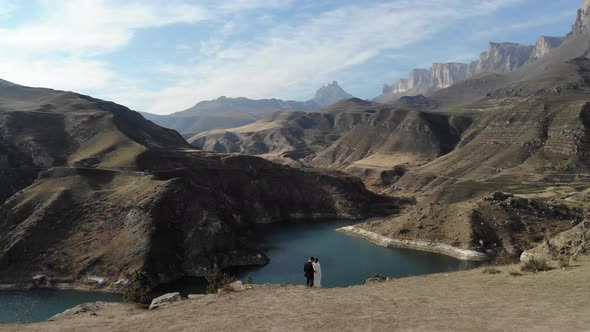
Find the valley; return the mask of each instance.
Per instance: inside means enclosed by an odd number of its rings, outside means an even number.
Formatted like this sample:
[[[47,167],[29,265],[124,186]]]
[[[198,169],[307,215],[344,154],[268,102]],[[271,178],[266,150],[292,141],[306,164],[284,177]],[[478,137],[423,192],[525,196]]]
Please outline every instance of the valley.
[[[192,67],[204,76],[224,61],[242,61],[250,76],[238,85],[230,72],[207,87],[199,79],[183,77],[181,85],[166,87],[153,96],[176,98],[192,89],[206,96],[223,85],[241,88],[166,115],[138,112],[120,104],[74,92],[22,85],[0,79],[0,308],[0,330],[56,331],[61,330],[213,329],[270,330],[353,329],[388,330],[392,327],[408,330],[582,330],[586,323],[590,240],[590,0],[584,0],[567,35],[538,37],[534,46],[505,41],[492,43],[472,63],[436,62],[428,69],[413,69],[409,76],[384,87],[378,97],[363,99],[353,97],[334,80],[305,101],[240,97],[242,89],[260,97],[256,76],[266,77],[275,92],[286,86],[301,94],[301,82],[278,82],[307,64],[306,48],[286,48],[302,57],[289,68],[259,73],[245,52],[218,52],[216,45],[201,44],[213,62]],[[319,258],[324,269],[323,289],[305,289],[302,266],[310,255]],[[352,82],[356,66],[386,50],[378,49],[347,60],[340,75],[357,91],[362,82]],[[165,294],[171,303],[145,310],[154,297]],[[332,71],[318,67],[314,85]],[[156,69],[156,73],[175,72],[177,67]],[[347,12],[339,10],[327,18],[334,20]],[[194,48],[176,46],[177,55]],[[343,38],[361,26],[343,32]],[[176,24],[197,24],[193,19]],[[269,45],[281,39],[276,33]],[[309,71],[300,75],[311,81]]]

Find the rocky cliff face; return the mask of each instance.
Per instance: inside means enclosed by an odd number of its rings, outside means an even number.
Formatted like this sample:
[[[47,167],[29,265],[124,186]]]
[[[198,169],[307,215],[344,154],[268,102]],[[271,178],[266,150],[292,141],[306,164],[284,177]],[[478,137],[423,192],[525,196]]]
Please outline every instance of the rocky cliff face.
[[[537,59],[541,58],[550,53],[554,49],[560,46],[564,42],[565,38],[563,37],[557,37],[541,36],[536,43],[535,48],[533,55],[534,58]]]
[[[408,78],[401,79],[392,85],[384,85],[381,95],[377,96],[374,100],[378,102],[387,103],[398,99],[403,96],[417,95],[422,94],[427,95],[441,89],[447,88],[457,83],[484,73],[502,73],[511,72],[526,64],[544,57],[552,51],[562,45],[565,39],[590,33],[590,0],[586,0],[578,11],[576,21],[567,37],[559,37],[541,36],[534,45],[525,45],[514,43],[498,43],[490,42],[488,50],[480,54],[479,59],[469,64],[453,63],[434,63],[430,69],[413,69]]]
[[[581,8],[578,10],[576,20],[572,28],[572,30],[568,35],[569,39],[577,35],[586,34],[590,33],[590,0],[585,0]]]

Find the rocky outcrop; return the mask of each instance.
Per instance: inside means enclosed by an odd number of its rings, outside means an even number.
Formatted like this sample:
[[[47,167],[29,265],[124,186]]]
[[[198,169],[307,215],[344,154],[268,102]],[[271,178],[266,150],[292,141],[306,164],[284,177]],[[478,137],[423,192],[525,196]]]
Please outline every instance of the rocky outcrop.
[[[566,37],[559,37],[541,36],[537,41],[534,51],[533,56],[535,59],[539,59],[550,53],[554,49],[560,46],[564,41]]]
[[[533,55],[535,51],[535,47],[530,45],[525,45],[514,43],[496,43],[490,42],[488,50],[480,55],[479,60],[471,63],[468,73],[466,78],[473,77],[481,73],[488,72],[496,72],[500,73],[512,71],[522,66],[533,59]]]
[[[578,35],[586,35],[590,33],[590,0],[585,0],[583,4],[577,13],[576,21],[572,27],[572,31],[568,34],[567,38],[572,38]]]
[[[181,297],[179,292],[174,292],[172,293],[168,293],[155,298],[151,301],[151,303],[148,310],[152,310],[161,306],[163,306],[171,303],[180,301]]]
[[[479,59],[469,64],[455,63],[434,64],[429,70],[423,69],[412,69],[408,79],[404,78],[390,86],[385,84],[380,95],[374,98],[375,101],[385,103],[393,101],[403,96],[423,94],[427,95],[441,89],[446,88],[464,80],[472,78],[484,73],[502,73],[511,72],[529,63],[544,57],[552,51],[562,45],[565,40],[574,38],[579,35],[590,35],[590,0],[586,0],[578,11],[576,21],[567,37],[557,37],[541,36],[534,46],[507,42],[503,43],[490,42],[488,50],[480,54]]]

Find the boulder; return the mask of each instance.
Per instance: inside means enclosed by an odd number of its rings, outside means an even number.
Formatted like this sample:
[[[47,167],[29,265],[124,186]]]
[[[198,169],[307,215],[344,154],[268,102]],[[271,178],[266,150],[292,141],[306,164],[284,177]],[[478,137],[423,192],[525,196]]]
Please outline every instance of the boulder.
[[[46,286],[48,282],[48,277],[45,275],[43,275],[39,274],[41,275],[36,275],[32,277],[32,283],[35,287],[39,287]]]
[[[246,288],[243,284],[242,281],[238,280],[227,285],[226,288],[227,290],[231,291],[238,292],[246,290]]]
[[[189,300],[202,298],[206,296],[205,294],[188,294],[188,298]]]
[[[174,292],[172,293],[168,293],[153,299],[149,307],[150,310],[170,303],[180,301],[181,297],[179,292]]]

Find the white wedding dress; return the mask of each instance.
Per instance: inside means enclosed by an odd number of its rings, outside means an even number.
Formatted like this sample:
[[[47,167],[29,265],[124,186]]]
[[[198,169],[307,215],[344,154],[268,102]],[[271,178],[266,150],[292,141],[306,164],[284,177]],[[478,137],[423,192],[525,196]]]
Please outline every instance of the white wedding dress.
[[[313,287],[321,288],[321,283],[322,275],[321,266],[319,262],[315,263],[313,263],[313,267],[315,272],[314,275],[314,280]]]

